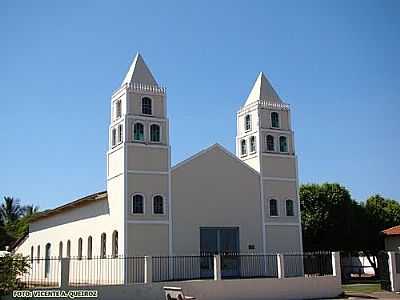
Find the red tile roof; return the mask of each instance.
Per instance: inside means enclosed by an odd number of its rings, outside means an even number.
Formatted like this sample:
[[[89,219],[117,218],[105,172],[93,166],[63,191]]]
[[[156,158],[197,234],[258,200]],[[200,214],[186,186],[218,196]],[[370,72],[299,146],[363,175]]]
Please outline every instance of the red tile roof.
[[[385,235],[400,235],[400,225],[399,225],[397,226],[395,226],[384,230],[381,232]]]

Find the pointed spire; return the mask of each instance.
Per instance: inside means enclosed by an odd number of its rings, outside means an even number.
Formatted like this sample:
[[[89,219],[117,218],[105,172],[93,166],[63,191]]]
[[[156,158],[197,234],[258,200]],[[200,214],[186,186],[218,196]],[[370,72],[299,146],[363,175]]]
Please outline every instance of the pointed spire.
[[[253,102],[255,102],[259,100],[264,100],[270,102],[284,103],[283,102],[282,100],[281,100],[276,92],[268,80],[263,73],[264,72],[260,72],[248,97],[245,103],[245,105],[247,105]]]
[[[139,53],[137,53],[130,67],[128,72],[125,77],[121,85],[125,84],[136,83],[152,86],[158,86],[158,85],[151,72],[145,63],[142,57]]]

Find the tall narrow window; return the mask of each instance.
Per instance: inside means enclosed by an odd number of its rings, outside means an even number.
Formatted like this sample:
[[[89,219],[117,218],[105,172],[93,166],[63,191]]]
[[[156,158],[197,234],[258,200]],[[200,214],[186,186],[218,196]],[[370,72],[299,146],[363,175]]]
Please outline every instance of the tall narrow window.
[[[247,155],[247,147],[246,140],[241,140],[241,145],[240,143],[241,147],[241,155],[244,156],[242,155]]]
[[[37,248],[37,259],[38,257],[37,263],[39,263],[40,255],[40,245],[38,245]]]
[[[153,213],[156,214],[164,214],[164,204],[163,197],[159,195],[157,195],[153,197]]]
[[[275,151],[274,138],[272,135],[267,135],[266,138],[267,147],[267,151]]]
[[[115,146],[116,144],[116,133],[117,135],[116,130],[115,128],[113,129],[112,130],[112,146]]]
[[[270,199],[269,204],[270,216],[278,216],[278,209],[277,200],[275,199]]]
[[[59,243],[59,258],[62,258],[63,256],[63,243],[61,240]]]
[[[35,247],[31,246],[31,255],[30,256],[31,260],[31,264],[33,264],[34,256],[34,248]]]
[[[51,248],[51,244],[49,243],[47,243],[45,249],[45,277],[47,278],[49,276],[50,270],[50,264]]]
[[[88,259],[92,259],[92,236],[90,236],[88,237],[87,252],[87,257]]]
[[[121,100],[118,100],[116,103],[115,110],[116,114],[116,118],[120,118],[122,114]]]
[[[279,138],[280,152],[288,152],[287,138],[284,136],[280,136]]]
[[[294,209],[293,200],[288,199],[287,201],[286,199],[286,215],[289,216],[294,216]]]
[[[254,136],[251,136],[250,139],[250,153],[256,152],[256,141]]]
[[[67,244],[66,256],[69,258],[71,257],[71,241],[69,240],[68,239]]]
[[[250,115],[246,115],[245,118],[245,131],[247,131],[251,130],[251,117]]]
[[[150,98],[146,97],[145,97],[143,98],[142,99],[142,113],[147,115],[151,115],[152,113],[152,100]]]
[[[135,214],[144,214],[144,199],[142,195],[137,194],[132,197],[132,213]]]
[[[150,127],[150,138],[152,142],[160,142],[160,126],[156,124],[152,124]]]
[[[134,126],[134,140],[137,141],[144,141],[144,125],[141,123],[135,123]]]
[[[272,112],[271,115],[271,127],[274,128],[278,128],[280,127],[279,120],[279,114],[276,112]]]
[[[100,254],[101,259],[106,257],[106,233],[102,233],[101,236]]]
[[[119,124],[118,127],[118,143],[121,143],[123,139],[123,128],[122,124]]]
[[[118,255],[118,231],[114,231],[112,235],[112,257],[116,258]]]
[[[82,247],[83,245],[82,238],[79,238],[78,241],[78,259],[82,259]]]

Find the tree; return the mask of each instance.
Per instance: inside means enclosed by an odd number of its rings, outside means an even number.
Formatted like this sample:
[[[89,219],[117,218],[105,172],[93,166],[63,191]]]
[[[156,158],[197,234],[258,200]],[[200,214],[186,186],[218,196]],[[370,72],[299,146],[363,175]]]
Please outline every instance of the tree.
[[[9,254],[0,257],[0,295],[4,295],[10,293],[14,289],[21,287],[22,284],[18,277],[28,272],[30,265],[28,261],[27,257],[24,257],[20,254],[13,255]]]
[[[17,199],[10,197],[4,197],[4,202],[1,204],[0,209],[0,217],[5,225],[12,223],[16,221],[23,215],[24,211],[23,207],[20,206],[20,201]]]

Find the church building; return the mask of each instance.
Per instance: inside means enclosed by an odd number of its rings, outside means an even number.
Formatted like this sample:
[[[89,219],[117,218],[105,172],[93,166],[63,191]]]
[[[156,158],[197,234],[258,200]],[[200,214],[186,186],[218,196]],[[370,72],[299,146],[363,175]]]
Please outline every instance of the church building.
[[[291,114],[289,105],[283,102],[263,73],[259,74],[247,98],[237,114],[236,154],[232,153],[219,144],[214,144],[172,167],[166,89],[159,85],[141,56],[137,54],[119,88],[112,94],[110,103],[109,148],[106,154],[107,166],[107,190],[81,198],[56,208],[42,212],[30,223],[28,235],[16,245],[15,252],[34,257],[46,257],[53,256],[66,257],[75,256],[82,257],[180,255],[198,255],[202,253],[285,253],[302,251],[297,158],[294,145],[294,136],[291,125]]]

